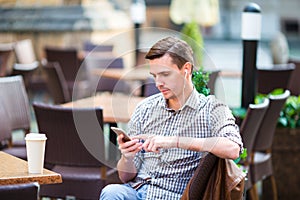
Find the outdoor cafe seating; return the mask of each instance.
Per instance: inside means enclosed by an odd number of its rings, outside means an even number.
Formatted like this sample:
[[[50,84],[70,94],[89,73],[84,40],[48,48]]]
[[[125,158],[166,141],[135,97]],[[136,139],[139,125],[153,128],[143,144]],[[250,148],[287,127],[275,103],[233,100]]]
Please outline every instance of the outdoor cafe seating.
[[[109,56],[100,56],[101,52],[91,53],[97,50],[91,43],[85,50],[91,52],[85,55],[85,59],[82,64],[78,58],[78,50],[72,48],[72,57],[63,57],[64,51],[56,52],[56,56],[51,57],[50,50],[66,50],[62,48],[48,46],[44,48],[48,62],[42,63],[41,68],[46,77],[46,81],[50,95],[56,105],[34,104],[34,119],[29,107],[30,103],[24,82],[25,76],[1,77],[0,82],[1,95],[8,91],[12,92],[18,89],[17,93],[12,95],[8,100],[4,100],[10,95],[3,95],[0,100],[5,102],[1,108],[3,118],[2,123],[11,125],[0,127],[6,134],[1,140],[11,141],[11,131],[19,128],[11,121],[11,117],[5,118],[16,113],[20,118],[22,110],[24,123],[22,128],[25,134],[30,131],[30,121],[37,119],[38,132],[45,132],[48,136],[45,165],[49,169],[62,175],[63,184],[41,185],[39,195],[57,198],[63,198],[69,195],[79,198],[88,196],[97,199],[101,190],[106,184],[119,182],[114,166],[104,167],[105,163],[98,162],[91,158],[91,154],[78,134],[78,128],[74,122],[74,110],[83,113],[95,112],[101,129],[102,135],[97,135],[98,139],[92,140],[100,146],[101,156],[109,159],[119,157],[115,152],[116,138],[110,138],[108,142],[114,145],[113,151],[104,144],[104,124],[117,125],[121,123],[127,123],[130,118],[129,109],[124,106],[125,102],[129,104],[128,98],[123,101],[121,97],[114,93],[121,91],[125,95],[130,93],[131,80],[138,81],[146,86],[136,102],[140,102],[143,98],[159,92],[152,77],[149,77],[149,71],[145,66],[133,67],[129,69],[124,67],[124,61],[122,57],[115,57],[112,53],[113,46],[104,46],[104,52],[110,52]],[[262,142],[266,145],[264,136],[268,133],[268,142],[272,142],[274,130],[281,107],[289,95],[287,90],[281,98],[270,96],[268,104],[249,105],[246,116],[240,128],[242,138],[249,155],[246,161],[241,164],[249,170],[245,184],[245,193],[249,192],[251,198],[256,199],[259,191],[255,190],[259,182],[262,182],[262,196],[268,191],[272,194],[272,198],[276,200],[277,192],[272,163],[271,144],[266,148],[261,146]],[[257,71],[258,92],[268,93],[273,89],[280,87],[286,89],[293,88],[293,92],[297,89],[295,80],[299,80],[295,74],[297,67],[297,60],[290,60],[288,64],[276,65],[271,65],[265,68],[259,67]],[[201,177],[202,184],[207,184],[208,180],[197,173],[210,158],[213,164],[207,164],[214,167],[218,159],[212,155],[208,155],[201,162],[189,187],[189,196],[198,195],[199,190],[203,194],[204,189],[198,185],[197,176]],[[74,71],[79,71],[82,66],[87,74],[80,74],[87,83],[87,90],[80,90],[89,94],[80,96],[78,100],[71,98],[74,93]],[[215,95],[215,84],[217,79],[225,74],[220,69],[210,72],[210,81],[208,86]],[[103,105],[103,99],[99,102],[99,97],[106,99],[110,98],[114,95],[116,100],[110,100],[113,115],[107,116],[107,107]],[[20,146],[16,143],[1,149],[6,153],[17,147],[22,150],[24,159],[26,160],[24,141]],[[18,86],[1,88],[1,80],[8,80],[13,78],[18,79]],[[63,141],[55,140],[67,134],[77,135],[71,140],[75,143],[70,145],[65,137]],[[22,100],[21,107],[11,106],[15,99]],[[95,93],[91,93],[90,87],[97,83]],[[123,109],[127,111],[125,118],[118,112]],[[106,76],[112,68],[114,77]],[[70,71],[64,73],[67,65],[72,66]],[[86,134],[96,127],[90,126]],[[70,160],[75,156],[81,160]],[[211,174],[210,167],[205,175]],[[86,180],[85,185],[77,182]],[[103,95],[108,91],[110,92],[110,96]],[[105,71],[95,71],[105,67]],[[18,110],[7,110],[11,107]],[[73,151],[65,150],[66,146]],[[72,74],[73,78],[66,78]],[[84,122],[88,124],[88,117]],[[94,130],[90,133],[96,135]],[[138,71],[144,73],[138,75]],[[72,64],[67,62],[72,60]],[[130,99],[138,98],[135,96]],[[16,154],[15,156],[22,157]]]
[[[3,127],[7,126],[9,130],[10,137],[10,141],[8,147],[4,150],[18,157],[25,159],[27,158],[26,155],[25,142],[24,138],[26,134],[30,131],[31,118],[30,109],[30,105],[28,96],[23,79],[21,75],[16,76],[0,77],[0,99],[1,103],[0,108],[5,111],[2,112],[1,122]],[[12,141],[12,131],[18,131],[22,132],[22,139],[17,141]]]
[[[263,195],[270,194],[268,195],[272,195],[265,198],[269,199],[271,198],[276,200],[278,195],[277,190],[275,178],[275,174],[273,172],[272,157],[272,153],[271,149],[272,145],[278,118],[285,102],[290,95],[290,91],[286,90],[283,94],[279,95],[270,95],[269,99],[270,103],[268,108],[262,121],[257,133],[253,147],[253,161],[250,165],[250,170],[252,182],[253,186],[259,182],[257,181],[262,181],[263,185],[262,189],[263,191]],[[271,191],[273,192],[266,192]]]
[[[288,64],[279,64],[273,65],[269,67],[261,67],[263,66],[258,67],[257,72],[257,92],[263,94],[267,94],[274,90],[275,89],[280,88],[287,89],[289,84],[290,77],[291,77],[295,68],[295,64],[291,63],[286,63]]]
[[[78,50],[75,48],[50,46],[46,46],[45,45],[44,50],[46,57],[47,62],[58,62],[61,68],[61,70],[67,83],[67,85],[69,92],[73,98],[77,99],[85,97],[90,96],[89,85],[89,83],[87,79],[85,70],[82,66],[81,60],[78,57]]]
[[[8,117],[7,116],[7,111],[5,107],[1,98],[0,96],[0,99],[0,144],[0,149],[5,152],[15,156],[19,158],[21,158],[25,160],[27,159],[26,149],[25,146],[14,146],[12,143],[12,130],[10,122]]]
[[[288,63],[293,63],[295,66],[295,68],[290,78],[287,89],[290,90],[291,94],[292,95],[296,95],[296,96],[300,95],[300,78],[299,80],[300,74],[300,59],[292,58],[291,57],[288,61]]]
[[[57,105],[50,105],[38,103],[33,103],[33,105],[36,116],[39,131],[47,135],[47,142],[45,156],[45,167],[62,175],[63,182],[59,184],[41,186],[40,195],[42,196],[56,198],[63,198],[67,196],[73,196],[80,199],[96,199],[100,196],[101,189],[108,183],[106,182],[115,172],[114,166],[108,168],[105,156],[106,152],[105,150],[103,128],[103,116],[101,108],[68,108]]]
[[[14,200],[25,200],[23,199],[30,200],[39,200],[40,196],[39,195],[39,191],[40,187],[39,183],[35,182],[31,182],[29,183],[18,184],[8,185],[0,185],[0,195],[1,199]]]
[[[246,170],[247,175],[247,179],[245,182],[245,193],[244,195],[249,197],[252,199],[256,199],[258,194],[257,193],[255,186],[253,185],[250,170],[250,166],[252,162],[253,164],[253,148],[255,140],[256,137],[262,122],[265,116],[265,114],[269,106],[269,100],[270,99],[266,98],[265,99],[262,103],[258,104],[250,104],[247,109],[246,115],[240,127],[240,131],[243,143],[245,149],[247,149],[247,154],[248,154],[245,160],[240,160],[239,162],[244,170]]]
[[[47,62],[42,64],[42,71],[45,73],[46,77],[46,81],[49,92],[52,97],[54,104],[60,104],[65,103],[71,101],[71,96],[70,92],[68,88],[67,81],[66,81],[60,65],[59,62]]]

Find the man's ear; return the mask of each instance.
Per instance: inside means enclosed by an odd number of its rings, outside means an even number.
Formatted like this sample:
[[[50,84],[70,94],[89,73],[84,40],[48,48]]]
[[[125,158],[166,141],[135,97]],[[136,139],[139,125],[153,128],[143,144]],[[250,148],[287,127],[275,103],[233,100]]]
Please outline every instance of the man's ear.
[[[187,74],[191,74],[191,72],[192,66],[190,62],[186,62],[183,66],[185,74],[185,77]]]

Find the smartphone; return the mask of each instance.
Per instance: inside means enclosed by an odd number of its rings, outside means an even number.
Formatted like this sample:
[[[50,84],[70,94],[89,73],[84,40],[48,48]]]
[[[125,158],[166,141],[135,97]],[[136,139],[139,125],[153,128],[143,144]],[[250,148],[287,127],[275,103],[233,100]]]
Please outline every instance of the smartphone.
[[[111,127],[112,130],[118,135],[123,134],[124,135],[123,140],[125,142],[132,140],[131,139],[125,132],[123,129],[115,127]]]

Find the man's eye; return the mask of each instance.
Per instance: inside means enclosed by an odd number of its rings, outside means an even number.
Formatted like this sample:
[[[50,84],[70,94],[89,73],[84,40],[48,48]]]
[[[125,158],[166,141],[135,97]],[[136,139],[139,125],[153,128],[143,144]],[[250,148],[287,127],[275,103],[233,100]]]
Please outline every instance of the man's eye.
[[[170,75],[168,74],[170,73],[164,73],[161,75],[166,76]]]

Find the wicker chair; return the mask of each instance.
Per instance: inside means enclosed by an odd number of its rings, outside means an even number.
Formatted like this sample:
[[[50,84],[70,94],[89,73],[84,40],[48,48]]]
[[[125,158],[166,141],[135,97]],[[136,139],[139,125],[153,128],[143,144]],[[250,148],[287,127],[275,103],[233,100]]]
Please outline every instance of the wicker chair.
[[[291,63],[295,64],[295,69],[292,74],[290,78],[290,80],[288,86],[288,90],[290,90],[291,94],[292,95],[296,95],[296,96],[300,95],[300,77],[299,79],[300,75],[300,59],[289,59],[289,63]]]
[[[73,48],[53,47],[48,46],[44,48],[46,54],[46,58],[48,62],[57,62],[59,63],[68,86],[69,93],[71,94],[72,98],[77,99],[85,97],[90,96],[89,87],[89,83],[87,80],[85,68],[81,68],[81,63],[78,57],[78,53],[77,49]]]
[[[25,86],[22,75],[18,75],[16,76],[4,77],[0,77],[0,97],[6,109],[12,131],[19,130],[23,131],[26,135],[30,130],[31,121],[30,110],[30,106],[27,92],[26,91]],[[25,140],[21,141],[15,142],[14,141],[13,146],[25,146]]]
[[[271,92],[273,90],[278,88],[287,89],[288,87],[289,81],[294,69],[295,69],[295,65],[292,63],[288,63],[290,64],[280,64],[274,65],[270,68],[258,68],[257,71],[257,89],[258,93],[267,94]]]
[[[266,112],[260,127],[256,136],[255,141],[253,147],[254,156],[253,157],[253,161],[250,165],[250,170],[252,182],[253,186],[259,181],[263,181],[263,188],[267,188],[269,181],[266,180],[271,180],[271,184],[273,199],[277,199],[277,191],[276,184],[273,172],[272,159],[271,149],[276,126],[277,126],[277,121],[281,110],[286,100],[290,95],[289,90],[286,90],[284,94],[275,96],[271,95],[269,98],[270,102],[269,107]],[[270,197],[266,198],[270,200]]]
[[[7,117],[8,115],[7,111],[1,97],[0,98],[0,143],[0,150],[25,160],[27,159],[27,154],[25,146],[13,146],[12,139],[12,133],[10,119]]]
[[[249,106],[247,110],[246,116],[242,123],[240,127],[240,131],[243,142],[244,148],[248,149],[247,150],[248,155],[245,161],[240,161],[240,164],[242,164],[244,168],[248,171],[247,176],[247,180],[245,183],[245,191],[249,191],[249,196],[250,194],[251,199],[253,199],[257,198],[257,192],[253,186],[252,188],[252,182],[250,170],[249,168],[251,163],[253,162],[253,148],[255,139],[258,132],[258,130],[261,124],[269,105],[269,100],[267,97],[264,102],[260,104],[249,104]]]
[[[6,148],[6,147],[10,146],[10,145],[12,141],[11,127],[10,125],[9,118],[7,118],[7,112],[4,105],[3,106],[2,99],[0,98],[0,133],[0,149]]]
[[[207,86],[210,90],[210,94],[213,94],[211,95],[215,94],[215,89],[216,81],[219,75],[220,71],[221,70],[217,70],[213,71],[207,71],[210,73],[209,76],[209,80]]]
[[[43,64],[43,71],[46,75],[47,81],[47,86],[50,93],[53,99],[55,104],[60,104],[65,103],[71,101],[71,97],[68,88],[67,83],[63,74],[60,66],[58,62],[48,62],[45,64]]]
[[[23,131],[24,137],[30,130],[30,119],[31,121],[30,112],[30,107],[28,97],[23,80],[23,77],[20,75],[16,75],[18,76],[2,77],[0,79],[0,98],[2,107],[5,111],[2,110],[2,114],[4,114],[4,117],[0,117],[4,126],[9,124],[10,136],[8,148],[3,149],[5,152],[25,160],[27,159],[25,144],[25,139],[18,141],[12,141],[12,131]],[[7,120],[7,123],[4,121]]]
[[[22,76],[18,75],[17,76],[3,77],[0,78],[0,95],[7,110],[9,119],[10,119],[12,130],[23,129],[25,133],[28,133],[30,129],[30,109],[28,97],[27,93],[25,89],[24,82]]]
[[[33,103],[33,105],[38,125],[39,132],[45,133],[48,138],[45,153],[45,167],[62,175],[63,183],[52,185],[41,185],[41,196],[56,198],[64,198],[67,196],[74,196],[79,199],[98,199],[102,188],[106,185],[108,176],[114,173],[114,169],[107,170],[107,168],[103,162],[105,159],[105,154],[103,128],[102,108],[66,108],[56,105],[50,105]]]
[[[0,188],[0,199],[7,200],[38,200],[39,198],[39,184],[36,182],[32,182],[34,183],[17,184],[9,185],[1,185]]]

